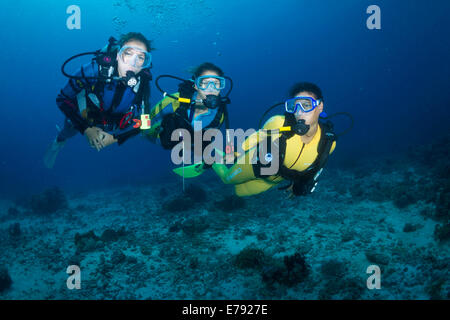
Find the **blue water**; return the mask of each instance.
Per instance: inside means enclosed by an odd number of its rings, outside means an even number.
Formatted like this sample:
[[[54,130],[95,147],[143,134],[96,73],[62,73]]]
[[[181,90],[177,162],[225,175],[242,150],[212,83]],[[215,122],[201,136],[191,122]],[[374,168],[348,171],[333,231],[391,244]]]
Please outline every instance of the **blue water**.
[[[342,140],[337,158],[358,158],[369,154],[388,153],[409,144],[413,145],[448,132],[448,84],[450,47],[446,14],[450,4],[446,1],[421,2],[417,1],[378,1],[382,14],[382,30],[367,30],[365,10],[372,1],[295,1],[214,1],[191,5],[187,2],[158,1],[149,7],[138,1],[129,1],[133,10],[118,1],[77,1],[81,9],[81,30],[67,30],[65,9],[73,2],[67,1],[49,1],[38,5],[23,1],[5,2],[0,13],[2,28],[0,38],[4,48],[1,115],[2,122],[0,175],[2,179],[1,191],[8,192],[57,184],[67,187],[100,185],[113,177],[129,178],[137,175],[146,180],[155,178],[170,161],[168,153],[142,139],[135,139],[121,147],[113,147],[97,154],[89,148],[80,136],[71,140],[59,157],[53,171],[45,170],[40,160],[47,145],[56,134],[55,124],[62,124],[63,117],[55,103],[55,97],[66,81],[59,70],[63,61],[71,55],[104,47],[110,35],[118,37],[121,32],[139,31],[154,41],[153,72],[155,76],[166,73],[187,77],[186,68],[206,61],[217,63],[236,83],[231,97],[233,102],[229,109],[232,127],[245,129],[256,127],[263,110],[275,102],[282,101],[291,85],[299,80],[316,82],[324,92],[327,112],[344,111],[351,112],[357,123],[352,135]],[[153,86],[152,102],[158,101],[162,96]],[[123,29],[112,21],[116,16],[126,23]]]
[[[152,75],[171,74],[188,78],[187,69],[207,60],[216,64],[235,81],[229,111],[232,128],[256,128],[260,117],[267,107],[286,98],[289,89],[295,82],[306,81],[317,83],[324,93],[327,114],[343,111],[351,113],[356,121],[352,132],[341,139],[329,163],[331,169],[357,161],[370,160],[434,142],[438,138],[449,134],[450,106],[449,78],[450,72],[449,1],[319,0],[172,1],[105,0],[53,1],[36,2],[18,0],[2,2],[0,13],[1,72],[0,137],[0,192],[2,198],[9,199],[25,194],[37,193],[51,186],[57,186],[68,192],[74,191],[95,192],[111,186],[157,184],[166,181],[178,181],[171,171],[170,153],[138,136],[121,146],[113,146],[99,152],[89,148],[84,137],[78,135],[69,141],[59,155],[54,168],[50,171],[43,166],[42,158],[46,148],[56,135],[55,124],[62,125],[64,118],[54,100],[67,80],[60,72],[61,65],[68,57],[81,52],[97,50],[105,45],[109,37],[132,31],[141,32],[154,42]],[[381,30],[368,30],[366,26],[366,8],[373,3],[381,7]],[[81,8],[81,30],[70,30],[66,28],[67,6],[75,4]],[[152,105],[162,98],[152,82]],[[344,130],[349,122],[336,120],[337,131]],[[221,181],[210,179],[216,188]]]

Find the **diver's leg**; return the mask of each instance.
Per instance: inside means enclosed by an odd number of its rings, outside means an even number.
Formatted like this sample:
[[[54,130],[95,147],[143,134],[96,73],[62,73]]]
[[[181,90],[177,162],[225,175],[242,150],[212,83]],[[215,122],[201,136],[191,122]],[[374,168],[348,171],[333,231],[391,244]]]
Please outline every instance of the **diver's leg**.
[[[59,131],[58,135],[56,139],[57,142],[63,142],[70,138],[71,138],[77,134],[78,132],[78,130],[76,130],[71,121],[67,118],[65,120],[63,129]]]
[[[256,148],[253,148],[237,159],[239,161],[230,168],[229,168],[224,164],[214,163],[212,166],[213,169],[225,184],[238,184],[243,183],[256,178],[253,171],[253,167],[251,161]]]
[[[213,168],[216,173],[222,180],[226,184],[234,184],[235,192],[236,195],[241,197],[255,195],[266,191],[279,183],[279,180],[274,180],[257,178],[254,174],[253,167],[251,160],[254,154],[257,150],[256,148],[252,148],[239,158],[236,164],[229,168],[224,164],[213,164]]]
[[[59,131],[57,136],[47,149],[44,158],[44,164],[47,168],[51,169],[54,165],[58,154],[65,144],[66,140],[76,135],[78,131],[74,127],[70,121],[67,117],[65,120],[63,129]]]
[[[272,183],[269,181],[262,179],[256,179],[248,181],[247,182],[235,185],[235,194],[240,197],[247,196],[255,195],[264,192],[273,187],[277,183]]]

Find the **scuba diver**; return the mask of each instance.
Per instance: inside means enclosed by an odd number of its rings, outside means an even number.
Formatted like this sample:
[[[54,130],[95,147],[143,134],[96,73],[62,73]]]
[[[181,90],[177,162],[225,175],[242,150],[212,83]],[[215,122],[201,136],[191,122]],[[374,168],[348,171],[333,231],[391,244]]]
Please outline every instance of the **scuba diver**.
[[[293,86],[289,93],[290,98],[283,103],[279,103],[266,110],[260,123],[269,111],[278,106],[285,104],[285,115],[277,115],[270,118],[264,125],[262,129],[247,138],[243,144],[244,154],[239,156],[238,161],[229,168],[223,163],[213,163],[212,168],[225,184],[234,184],[236,196],[249,196],[258,194],[268,190],[285,180],[291,182],[286,186],[281,188],[290,190],[292,195],[306,195],[312,193],[317,185],[317,180],[323,169],[329,156],[335,149],[337,137],[349,131],[351,128],[338,135],[334,133],[331,121],[319,121],[319,117],[327,119],[340,114],[349,116],[353,122],[351,115],[344,113],[337,113],[328,117],[323,111],[324,105],[321,89],[317,85],[303,81]],[[275,174],[267,175],[262,174],[262,169],[270,164],[276,153],[270,150],[272,144],[276,146],[279,161]],[[267,148],[260,154],[260,145],[263,139],[269,139],[273,142],[267,144]]]
[[[69,78],[67,85],[59,93],[56,100],[58,107],[66,116],[62,131],[57,127],[59,132],[56,138],[48,148],[44,157],[44,163],[47,168],[53,168],[58,153],[68,140],[79,132],[86,137],[90,146],[98,151],[114,143],[120,145],[130,138],[140,133],[141,129],[148,129],[142,122],[150,108],[151,54],[151,42],[141,33],[130,32],[121,36],[119,41],[111,37],[107,46],[101,50],[78,54],[66,60],[62,67],[62,73]],[[72,60],[85,55],[95,55],[92,61],[82,66],[75,75],[68,74],[65,70],[66,64]]]
[[[208,62],[204,62],[192,70],[192,78],[187,80],[173,76],[167,75],[161,75],[155,81],[155,86],[163,93],[164,98],[155,105],[150,112],[151,125],[151,129],[146,131],[145,135],[152,143],[160,143],[164,149],[171,149],[180,142],[171,140],[173,130],[180,129],[187,129],[193,137],[194,129],[200,129],[197,127],[194,128],[194,122],[201,124],[200,128],[203,132],[208,129],[213,128],[220,128],[224,121],[228,130],[229,124],[227,106],[231,101],[228,97],[231,92],[233,84],[232,79],[224,75],[224,72],[217,66]],[[159,81],[162,78],[171,78],[181,81],[178,87],[178,92],[173,94],[169,94],[160,88]],[[202,163],[189,166],[183,168],[186,177],[192,177],[201,174],[206,168],[211,167]],[[231,85],[225,96],[221,96],[221,92],[226,86],[227,79]],[[205,148],[204,142],[201,151]]]

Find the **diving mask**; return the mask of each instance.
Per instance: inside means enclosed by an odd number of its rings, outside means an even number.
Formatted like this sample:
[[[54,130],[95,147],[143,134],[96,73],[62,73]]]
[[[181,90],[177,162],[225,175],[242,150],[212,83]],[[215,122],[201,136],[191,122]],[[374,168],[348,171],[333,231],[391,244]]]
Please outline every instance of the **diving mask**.
[[[206,90],[210,91],[214,90],[218,91],[224,89],[226,84],[225,79],[225,78],[217,76],[210,75],[206,75],[204,76],[198,77],[195,81],[196,86],[201,90],[206,91]]]
[[[311,97],[305,96],[299,96],[288,100],[286,100],[285,104],[286,112],[291,113],[299,113],[301,110],[303,113],[307,113],[312,111],[323,101],[320,99],[317,100]]]
[[[134,46],[123,46],[118,53],[119,59],[124,63],[134,68],[144,69],[150,67],[151,63],[151,54],[146,51]]]

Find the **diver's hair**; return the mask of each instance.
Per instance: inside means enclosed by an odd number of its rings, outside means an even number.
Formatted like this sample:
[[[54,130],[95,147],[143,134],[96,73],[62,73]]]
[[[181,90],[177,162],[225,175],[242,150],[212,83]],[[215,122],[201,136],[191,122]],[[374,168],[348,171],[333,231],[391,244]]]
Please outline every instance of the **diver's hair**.
[[[317,99],[323,100],[323,97],[321,89],[315,84],[308,82],[299,82],[292,86],[292,87],[289,92],[289,98],[294,98],[298,93],[303,92],[307,92],[312,93],[315,97],[315,99],[319,100]]]
[[[128,42],[129,42],[133,40],[141,42],[146,46],[148,52],[149,52],[155,49],[151,47],[151,41],[146,38],[142,33],[134,32],[128,32],[130,33],[123,34],[120,36],[119,43],[120,47],[121,47]]]
[[[190,69],[189,71],[193,76],[194,79],[199,77],[203,73],[206,71],[213,71],[217,73],[220,77],[223,77],[224,76],[224,72],[217,66],[212,63],[208,62],[204,62],[196,67]]]

